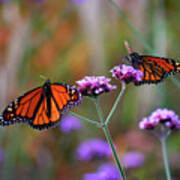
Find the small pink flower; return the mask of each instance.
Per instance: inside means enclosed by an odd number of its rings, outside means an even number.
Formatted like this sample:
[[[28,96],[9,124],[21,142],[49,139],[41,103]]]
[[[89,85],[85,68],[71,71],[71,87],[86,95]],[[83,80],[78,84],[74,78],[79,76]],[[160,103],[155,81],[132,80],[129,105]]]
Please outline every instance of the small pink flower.
[[[78,90],[83,94],[81,95],[88,96],[97,96],[105,92],[109,92],[115,89],[116,89],[116,87],[115,85],[111,85],[110,83],[111,79],[109,78],[104,77],[106,76],[85,76],[84,78],[78,81],[75,82],[78,84]]]
[[[171,129],[179,129],[180,127],[180,121],[178,116],[174,111],[166,109],[166,108],[162,109],[158,109],[153,112],[152,113],[150,116],[143,118],[141,122],[139,124],[140,129],[153,129],[160,124],[162,124]]]
[[[134,69],[132,66],[128,66],[124,64],[122,65],[116,66],[111,70],[109,71],[112,73],[112,77],[113,77],[118,80],[123,81],[127,83],[133,82],[135,82],[133,83],[138,82],[142,80],[141,78],[143,75],[143,74],[140,70]]]

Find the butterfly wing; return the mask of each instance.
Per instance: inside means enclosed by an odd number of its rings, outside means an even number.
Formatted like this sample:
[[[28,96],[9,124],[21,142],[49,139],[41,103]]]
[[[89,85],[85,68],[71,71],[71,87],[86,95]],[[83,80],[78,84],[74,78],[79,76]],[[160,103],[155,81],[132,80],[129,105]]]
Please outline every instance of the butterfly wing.
[[[140,56],[142,60],[146,62],[149,61],[154,62],[154,64],[156,64],[162,68],[165,72],[169,74],[180,73],[180,63],[175,61],[176,60],[161,57],[147,56]]]
[[[132,53],[131,55],[130,53],[131,61],[131,62],[134,68],[141,70],[143,73],[142,81],[136,82],[135,81],[135,85],[140,85],[146,83],[151,84],[149,83],[153,83],[156,84],[160,82],[165,78],[166,78],[168,74],[171,74],[180,73],[180,63],[175,61],[176,60],[166,58],[151,56],[141,56],[137,53]]]
[[[29,121],[30,126],[34,128],[35,129],[40,129],[38,130],[46,129],[50,127],[52,127],[60,120],[61,114],[58,109],[52,97],[50,97],[50,93],[47,98],[47,96],[43,96],[43,97],[40,101],[34,116],[33,121]]]
[[[157,64],[152,61],[144,61],[140,63],[137,66],[138,69],[143,73],[142,80],[142,81],[135,82],[135,85],[140,85],[146,83],[151,84],[149,83],[153,83],[156,84],[160,82],[165,78],[167,77],[167,74],[162,67],[161,67]]]
[[[36,114],[32,123],[29,124],[33,127],[33,128],[41,130],[42,129],[47,129],[47,128],[55,126],[58,123],[62,116],[64,112],[68,111],[70,108],[74,106],[79,104],[81,101],[81,96],[78,91],[74,88],[68,85],[64,84],[55,83],[50,85],[50,90],[46,95],[41,102]]]
[[[40,129],[38,130],[46,129],[50,127],[52,127],[57,124],[57,123],[61,118],[63,113],[73,106],[78,105],[81,101],[81,96],[79,92],[74,88],[68,85],[64,84],[46,84],[42,87],[40,87],[26,93],[22,96],[18,98],[14,101],[7,107],[6,108],[0,117],[0,125],[10,125],[16,123],[24,122],[29,124],[29,125],[35,129]]]
[[[10,125],[15,123],[28,122],[28,123],[33,121],[33,120],[38,103],[39,103],[43,93],[43,89],[42,87],[38,87],[38,88],[32,90],[26,93],[22,96],[18,98],[7,106],[3,112],[0,117],[0,125],[7,126],[5,125]]]

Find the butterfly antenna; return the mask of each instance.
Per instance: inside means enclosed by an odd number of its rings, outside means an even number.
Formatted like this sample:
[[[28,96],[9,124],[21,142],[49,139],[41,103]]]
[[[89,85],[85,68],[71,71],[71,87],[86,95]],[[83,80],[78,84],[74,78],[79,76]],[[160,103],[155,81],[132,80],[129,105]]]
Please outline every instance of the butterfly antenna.
[[[124,44],[129,54],[130,54],[134,52],[127,41],[124,41]]]
[[[128,56],[125,56],[122,60],[121,64],[120,65],[121,68],[122,66],[125,62],[126,60],[128,63],[129,59]]]

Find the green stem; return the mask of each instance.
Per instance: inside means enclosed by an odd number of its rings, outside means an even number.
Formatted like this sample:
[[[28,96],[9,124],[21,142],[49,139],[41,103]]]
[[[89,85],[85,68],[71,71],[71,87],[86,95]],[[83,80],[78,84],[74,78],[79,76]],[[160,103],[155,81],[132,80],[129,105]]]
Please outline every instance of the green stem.
[[[119,102],[125,90],[126,86],[125,82],[122,82],[122,88],[113,106],[105,121],[105,125],[109,125],[108,124],[113,114],[116,109]]]
[[[140,34],[132,25],[128,19],[125,14],[114,1],[115,0],[109,0],[113,7],[117,8],[116,9],[119,13],[119,14],[123,20],[127,25],[130,29],[135,35],[142,43],[143,45],[148,51],[149,52],[152,54],[154,53],[154,51],[144,39]]]
[[[180,81],[176,79],[176,78],[172,76],[171,78],[170,76],[171,81],[179,88],[180,88]]]
[[[117,153],[112,140],[108,127],[105,123],[104,117],[100,106],[98,100],[98,98],[95,98],[95,103],[98,115],[100,119],[101,123],[103,123],[104,124],[103,129],[104,133],[109,144],[113,153],[114,158],[120,173],[122,178],[122,180],[126,180],[126,177],[122,167],[119,160]]]
[[[82,116],[70,111],[69,114],[71,114],[71,115],[76,117],[83,121],[84,121],[97,126],[98,127],[102,127],[102,124],[96,121],[94,121]]]
[[[162,137],[161,139],[161,143],[163,155],[163,159],[166,173],[167,180],[171,180],[171,176],[170,171],[168,160],[167,152],[166,143],[166,137]]]

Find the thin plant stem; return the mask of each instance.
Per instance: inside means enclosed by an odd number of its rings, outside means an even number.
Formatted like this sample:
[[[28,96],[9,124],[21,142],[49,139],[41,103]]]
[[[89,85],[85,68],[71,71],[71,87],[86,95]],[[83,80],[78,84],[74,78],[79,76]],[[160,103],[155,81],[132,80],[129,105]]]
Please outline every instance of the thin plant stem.
[[[116,9],[119,13],[119,14],[123,20],[127,25],[130,29],[135,35],[142,43],[144,47],[149,51],[147,52],[154,53],[153,47],[152,49],[150,45],[149,47],[149,45],[140,34],[132,25],[128,19],[125,14],[114,1],[115,0],[109,0],[113,7],[117,8]]]
[[[178,79],[174,77],[170,77],[171,81],[179,88],[180,88],[180,81],[178,80],[176,80]]]
[[[122,180],[126,180],[126,177],[122,167],[119,160],[116,150],[111,137],[108,127],[105,123],[104,117],[99,103],[98,100],[98,98],[95,98],[95,103],[98,115],[100,120],[103,125],[104,123],[104,126],[102,127],[107,140],[110,146],[113,153],[114,158],[120,173],[122,178]]]
[[[119,102],[125,90],[126,86],[125,82],[122,82],[122,87],[120,92],[112,108],[105,121],[105,125],[109,125],[108,124],[113,114],[116,109]]]
[[[161,143],[163,156],[164,165],[166,174],[167,180],[171,180],[171,176],[170,171],[168,160],[167,152],[166,143],[166,137],[161,137],[160,141],[161,139]]]
[[[159,132],[154,131],[154,129],[150,130],[150,131],[156,138],[160,139],[161,135],[162,134],[157,133]]]
[[[75,117],[76,117],[85,122],[87,122],[91,124],[96,125],[98,127],[102,127],[102,124],[96,121],[94,121],[82,116],[70,111],[69,114],[70,114]]]

